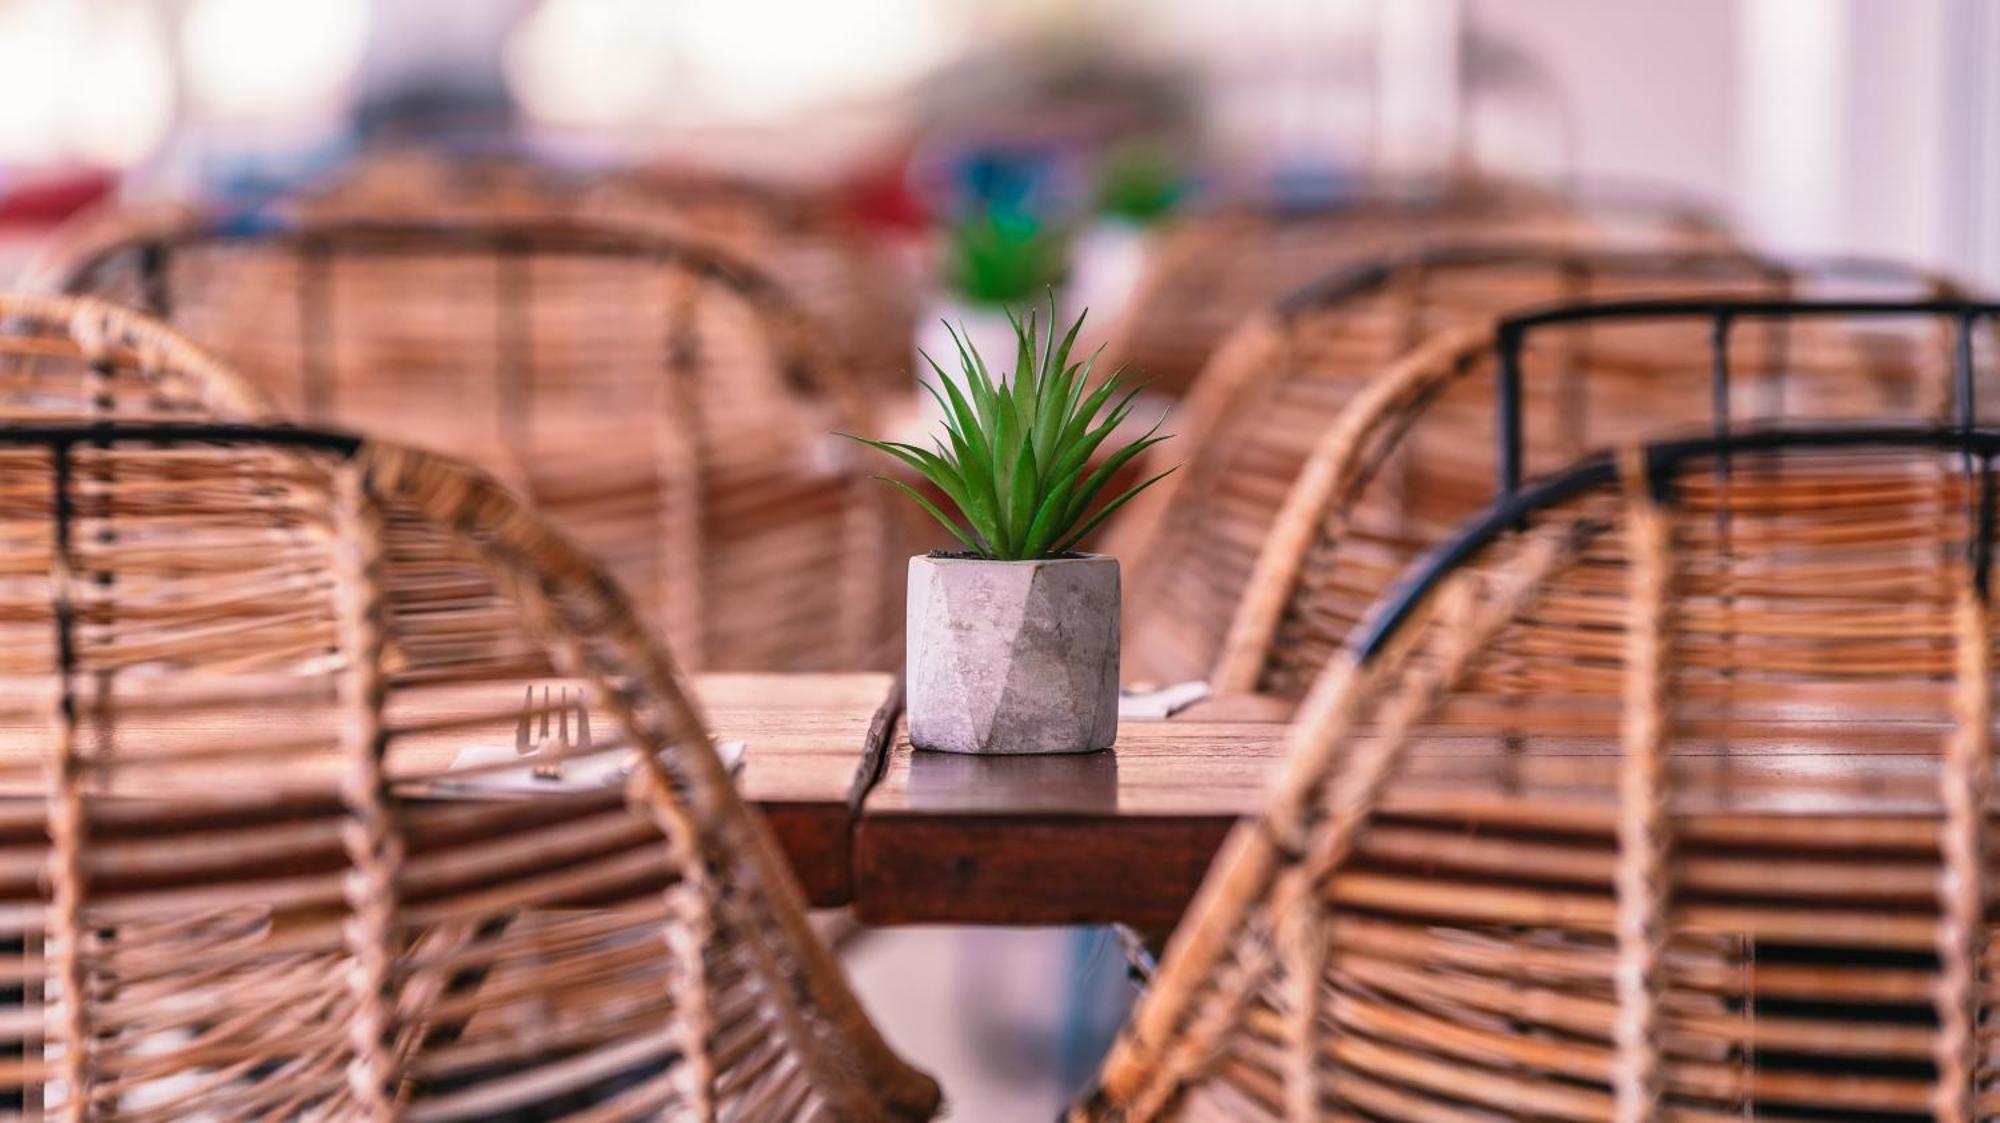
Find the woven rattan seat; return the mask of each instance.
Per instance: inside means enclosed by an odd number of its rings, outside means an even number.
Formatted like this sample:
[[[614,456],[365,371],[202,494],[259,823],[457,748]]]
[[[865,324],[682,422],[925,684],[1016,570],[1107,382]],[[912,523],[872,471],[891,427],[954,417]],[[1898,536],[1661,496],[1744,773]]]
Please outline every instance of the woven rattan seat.
[[[70,1119],[923,1119],[938,1107],[936,1086],[887,1052],[807,926],[801,896],[768,832],[737,795],[677,672],[606,573],[490,477],[433,454],[311,431],[210,426],[107,425],[0,429],[0,652],[0,832],[0,914],[17,950],[5,960],[28,1005],[3,1021],[12,1051],[0,1078],[26,1112]],[[462,763],[462,746],[512,743],[524,682],[555,680],[581,694],[594,734],[563,767],[629,764],[629,777],[528,796],[482,795],[471,786],[504,765]]]
[[[1672,296],[1928,298],[1951,295],[1944,282],[1892,265],[1854,261],[1795,266],[1731,250],[1646,253],[1515,242],[1443,244],[1337,271],[1287,296],[1248,320],[1219,351],[1173,419],[1178,439],[1155,454],[1159,467],[1185,457],[1185,467],[1162,483],[1168,497],[1137,506],[1121,522],[1111,551],[1125,559],[1130,603],[1125,650],[1129,678],[1173,681],[1210,676],[1290,488],[1314,456],[1372,455],[1378,447],[1334,449],[1324,439],[1378,375],[1434,333],[1518,310],[1563,302]],[[1539,368],[1572,388],[1569,399],[1531,396],[1530,406],[1582,414],[1590,428],[1571,434],[1570,455],[1601,442],[1639,435],[1689,410],[1687,378],[1654,377],[1650,370],[1709,371],[1712,339],[1699,329],[1661,333],[1650,351],[1641,351],[1629,328],[1607,328],[1605,346],[1594,346],[1592,328],[1567,331],[1546,349],[1557,354]],[[1469,387],[1432,402],[1423,390],[1378,403],[1388,416],[1383,425],[1409,424],[1408,441],[1453,443],[1452,454],[1491,446],[1492,423],[1471,409],[1445,417]],[[1256,689],[1263,666],[1240,651],[1216,684],[1231,693]],[[1745,326],[1747,362],[1767,363],[1772,336]],[[1397,561],[1372,580],[1356,578],[1358,607],[1364,606]],[[1839,379],[1842,373],[1807,366],[1800,379]],[[1448,501],[1441,530],[1470,511]],[[1307,665],[1284,691],[1294,698],[1314,666]],[[1645,391],[1653,385],[1681,399],[1661,404]],[[1418,509],[1432,497],[1418,493],[1408,503]],[[1852,379],[1891,377],[1879,368]],[[1627,369],[1637,355],[1648,370]]]
[[[763,273],[705,245],[596,224],[476,219],[442,225],[337,222],[235,227],[194,221],[130,229],[79,254],[59,272],[62,286],[145,305],[250,377],[291,417],[339,424],[464,456],[523,488],[581,543],[603,555],[691,665],[707,669],[809,669],[890,664],[899,621],[884,497],[828,430],[869,431],[869,402],[805,314]]]
[[[1665,250],[1730,245],[1718,225],[1701,213],[1679,206],[1592,208],[1542,190],[1490,181],[1453,181],[1442,184],[1384,184],[1358,189],[1338,205],[1294,208],[1249,204],[1222,205],[1184,217],[1163,230],[1149,256],[1147,269],[1108,349],[1107,358],[1152,381],[1158,393],[1185,394],[1221,342],[1250,315],[1328,272],[1436,242],[1502,238],[1570,239],[1582,243]]]
[[[1261,820],[1240,830],[1216,866],[1081,1117],[1097,1119],[1498,1119],[1991,1118],[1991,820],[1994,619],[1989,596],[1998,431],[1834,429],[1711,436],[1594,457],[1521,493],[1449,540],[1401,583],[1316,685],[1292,729],[1289,761]]]
[[[1956,417],[1955,354],[1972,339],[1959,317],[1972,305],[1863,297],[1783,303],[1690,299],[1556,306],[1447,328],[1390,366],[1342,411],[1308,457],[1265,539],[1213,674],[1218,690],[1300,698],[1401,568],[1506,489],[1506,475],[1529,480],[1605,444],[1763,420],[1852,423],[1889,418],[1928,424]],[[1502,442],[1497,416],[1517,416],[1518,441]],[[1990,363],[1964,368],[1982,384],[1995,381]],[[1987,385],[1984,401],[2000,404],[2000,387]]]

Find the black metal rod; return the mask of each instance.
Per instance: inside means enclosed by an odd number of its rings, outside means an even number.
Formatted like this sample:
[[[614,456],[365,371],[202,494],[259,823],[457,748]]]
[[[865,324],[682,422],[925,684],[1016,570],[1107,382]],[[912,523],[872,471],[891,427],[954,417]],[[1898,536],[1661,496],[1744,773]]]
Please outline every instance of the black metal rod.
[[[1529,335],[1538,328],[1611,320],[1708,319],[1713,325],[1712,407],[1714,432],[1722,442],[1722,475],[1726,481],[1729,475],[1727,438],[1731,426],[1728,345],[1729,330],[1740,317],[1764,318],[1786,325],[1792,317],[1853,316],[1954,316],[1961,322],[1959,379],[1963,387],[1971,381],[1970,322],[2000,313],[2000,304],[1960,299],[1895,300],[1826,300],[1707,298],[1677,298],[1566,304],[1533,309],[1502,318],[1495,327],[1496,399],[1500,469],[1498,496],[1502,499],[1520,490],[1522,445],[1521,358]],[[1961,404],[1971,401],[1972,390],[1960,390]]]
[[[142,309],[153,316],[165,320],[171,317],[171,297],[168,275],[167,249],[161,242],[149,241],[138,248]]]
[[[336,244],[343,256],[370,255],[390,256],[446,253],[493,254],[511,242],[537,253],[665,260],[699,275],[721,278],[740,291],[761,299],[789,299],[781,285],[728,252],[694,240],[613,225],[562,219],[453,221],[449,222],[346,220],[308,221],[246,227],[214,217],[157,235],[145,244],[163,251],[210,245],[256,243],[302,250],[314,243]],[[86,290],[111,258],[127,250],[121,243],[79,262],[63,280],[63,291],[73,293]]]
[[[1977,395],[1975,373],[1973,332],[1980,314],[1969,309],[1958,316],[1956,322],[1954,357],[1954,385],[1957,398],[1957,411],[1961,427],[1968,432],[1975,428],[1977,415]]]
[[[1684,275],[1694,271],[1721,279],[1750,273],[1787,276],[1797,273],[1863,283],[1921,283],[1926,275],[1901,261],[1851,256],[1790,258],[1767,257],[1745,250],[1724,248],[1667,253],[1619,250],[1585,250],[1551,247],[1547,243],[1467,242],[1428,245],[1407,253],[1387,255],[1327,273],[1290,291],[1276,304],[1276,313],[1286,320],[1381,289],[1399,270],[1412,266],[1425,269],[1528,268],[1583,265],[1594,272],[1624,276]]]
[[[1968,312],[1956,317],[1953,356],[1953,384],[1960,432],[1967,438],[1961,453],[1961,468],[1965,483],[1965,524],[1969,538],[1967,560],[1976,596],[1984,603],[1987,593],[1987,578],[1985,560],[1987,531],[1985,503],[1986,462],[1976,456],[1969,439],[1975,427],[1976,405],[1972,332],[1977,317]]]
[[[1709,318],[1726,311],[1736,318],[1792,317],[1803,318],[1846,316],[1928,316],[1973,314],[1986,317],[2000,311],[2000,304],[1959,299],[1892,300],[1888,299],[1768,300],[1711,298],[1677,298],[1585,303],[1555,306],[1521,312],[1502,319],[1501,327],[1525,332],[1542,326],[1608,319]]]
[[[1522,334],[1503,325],[1496,341],[1496,418],[1499,461],[1498,466],[1499,494],[1502,499],[1513,495],[1519,488],[1522,472],[1521,370]]]
[[[258,445],[301,448],[333,453],[345,457],[352,456],[365,441],[354,434],[319,428],[229,423],[150,423],[94,422],[72,424],[0,425],[0,447],[23,447],[39,445],[60,449],[83,442],[96,443],[136,442],[140,443]]]
[[[1712,430],[1721,450],[1722,460],[1721,471],[1725,480],[1728,476],[1728,440],[1731,429],[1731,368],[1729,352],[1732,314],[1724,310],[1714,316],[1711,333],[1712,360],[1711,371],[1711,392]]]
[[[1715,505],[1714,524],[1718,548],[1726,559],[1732,551],[1732,529],[1729,490],[1732,479],[1732,465],[1730,441],[1732,434],[1732,373],[1730,351],[1732,316],[1726,312],[1717,314],[1712,324],[1711,411],[1712,432],[1718,447],[1717,471],[1721,500]],[[1726,624],[1723,642],[1734,645],[1734,591],[1725,585],[1721,598]],[[1733,669],[1726,669],[1724,678],[1734,678]]]

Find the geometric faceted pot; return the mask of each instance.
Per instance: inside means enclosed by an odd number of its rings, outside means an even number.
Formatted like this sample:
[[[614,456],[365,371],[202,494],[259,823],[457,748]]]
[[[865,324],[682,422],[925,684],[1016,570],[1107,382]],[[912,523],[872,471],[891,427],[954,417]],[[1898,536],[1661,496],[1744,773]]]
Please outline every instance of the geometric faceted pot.
[[[975,754],[1042,754],[1086,752],[1111,747],[1116,735],[1119,693],[1120,577],[1116,558],[1087,554],[1032,561],[1000,561],[944,555],[914,556],[909,563],[907,619],[907,720],[913,746],[922,749]]]

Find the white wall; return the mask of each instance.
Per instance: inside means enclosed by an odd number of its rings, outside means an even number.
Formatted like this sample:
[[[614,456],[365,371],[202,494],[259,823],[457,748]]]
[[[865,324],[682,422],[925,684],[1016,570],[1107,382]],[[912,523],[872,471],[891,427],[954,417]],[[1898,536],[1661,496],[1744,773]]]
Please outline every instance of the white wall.
[[[1860,253],[1899,257],[2000,284],[2000,79],[1990,75],[2000,42],[2000,13],[1984,0],[1467,0],[1471,20],[1488,35],[1521,45],[1561,84],[1571,109],[1577,169],[1587,176],[1634,176],[1677,183],[1714,201],[1733,217],[1746,238],[1777,250],[1798,253]]]
[[[1678,184],[1701,196],[1728,201],[1736,180],[1738,60],[1734,48],[1738,14],[1733,0],[1468,0],[1468,21],[1475,32],[1519,46],[1546,70],[1561,92],[1571,122],[1576,170],[1587,178],[1630,179]]]

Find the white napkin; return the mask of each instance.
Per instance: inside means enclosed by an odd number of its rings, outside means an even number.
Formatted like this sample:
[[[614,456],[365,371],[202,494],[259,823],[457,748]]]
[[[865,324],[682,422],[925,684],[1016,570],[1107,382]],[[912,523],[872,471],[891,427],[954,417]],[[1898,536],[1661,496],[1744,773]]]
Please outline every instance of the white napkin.
[[[535,757],[520,757],[511,745],[477,744],[461,750],[452,763],[453,771],[516,762],[515,766],[458,778],[449,774],[434,780],[432,787],[455,794],[501,794],[526,795],[582,791],[619,784],[628,776],[626,752],[607,752],[565,760],[560,777],[545,779],[534,776]],[[742,740],[716,742],[715,748],[726,770],[733,776],[740,776],[747,744]]]
[[[1209,697],[1211,692],[1209,684],[1204,681],[1190,681],[1170,685],[1147,691],[1121,690],[1119,705],[1120,720],[1163,720],[1188,707]]]

